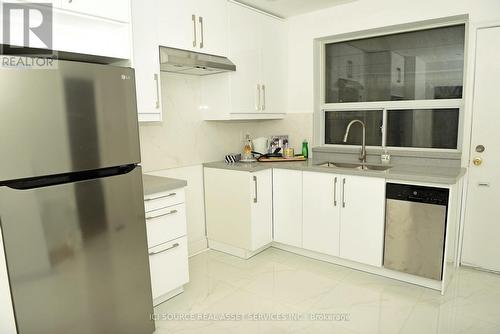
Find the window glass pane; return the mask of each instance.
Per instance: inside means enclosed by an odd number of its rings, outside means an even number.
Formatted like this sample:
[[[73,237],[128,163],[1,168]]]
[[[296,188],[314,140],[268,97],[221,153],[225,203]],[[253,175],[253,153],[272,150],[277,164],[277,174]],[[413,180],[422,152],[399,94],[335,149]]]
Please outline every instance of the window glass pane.
[[[430,109],[420,110],[416,109],[414,110],[387,110],[387,146],[400,147],[434,148],[449,149],[457,149],[459,118],[459,109]]]
[[[325,103],[354,102],[409,100],[462,98],[464,56],[464,47],[465,25],[453,26],[423,30],[329,44],[325,45]]]
[[[383,120],[383,110],[371,110],[369,111],[325,111],[325,144],[356,145],[361,145],[362,141],[362,126],[359,124],[352,124],[348,138],[347,143],[343,143],[343,139],[348,125],[352,120],[360,120],[364,122],[366,126],[366,145],[371,146],[381,146],[382,142],[382,133],[381,128]]]

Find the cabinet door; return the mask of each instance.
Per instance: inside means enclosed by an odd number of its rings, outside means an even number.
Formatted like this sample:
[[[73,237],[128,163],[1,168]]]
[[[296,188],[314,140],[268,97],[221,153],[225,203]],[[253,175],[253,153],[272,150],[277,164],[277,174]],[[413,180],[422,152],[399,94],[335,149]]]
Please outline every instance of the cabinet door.
[[[149,255],[151,278],[151,285],[154,304],[158,304],[158,298],[186,284],[189,280],[188,258],[187,241],[186,236],[178,239],[171,241],[149,249]]]
[[[341,202],[340,195],[341,176],[328,173],[304,172],[303,175],[303,248],[335,256],[339,256],[339,244],[340,212]]]
[[[188,50],[194,50],[197,48],[199,41],[198,15],[196,13],[196,8],[194,0],[185,0],[181,1],[175,0],[162,0],[158,2],[158,6],[150,10],[157,11],[158,23],[158,34],[160,45],[170,47]]]
[[[223,56],[227,55],[227,33],[228,29],[227,12],[227,0],[196,0],[196,7],[198,30],[198,45],[197,47],[199,52]]]
[[[228,3],[229,13],[229,58],[236,64],[237,68],[236,72],[230,73],[231,99],[231,113],[260,113],[260,107],[262,103],[261,80],[261,14],[249,9],[233,3]]]
[[[263,86],[262,91],[262,112],[267,113],[286,113],[286,107],[287,65],[288,67],[287,50],[287,25],[282,21],[265,15],[261,15],[262,37],[262,77],[261,82]]]
[[[341,185],[341,205],[340,250],[340,257],[354,261],[375,266],[381,266],[383,253],[385,200],[385,180],[381,178],[374,178],[354,176],[342,176]]]
[[[130,0],[108,0],[104,1],[100,0],[84,0],[86,1],[61,0],[61,8],[77,12],[111,19],[123,22],[129,22],[130,4]]]
[[[206,223],[209,242],[214,241],[230,245],[238,248],[250,250],[251,246],[251,226],[252,222],[251,213],[254,190],[251,178],[252,174],[248,172],[229,170],[214,168],[204,168],[205,210]]]
[[[151,0],[132,0],[132,23],[133,45],[133,62],[135,70],[136,84],[137,105],[140,121],[161,121],[162,117],[159,53],[156,19],[157,15],[156,9],[158,3],[163,1]]]
[[[271,169],[250,173],[251,213],[251,233],[252,237],[251,244],[251,251],[254,251],[272,242],[272,214],[273,210],[272,205],[272,173]]]
[[[273,169],[273,212],[274,234],[274,240],[281,243],[298,247],[302,247],[302,172],[298,171],[278,169]]]

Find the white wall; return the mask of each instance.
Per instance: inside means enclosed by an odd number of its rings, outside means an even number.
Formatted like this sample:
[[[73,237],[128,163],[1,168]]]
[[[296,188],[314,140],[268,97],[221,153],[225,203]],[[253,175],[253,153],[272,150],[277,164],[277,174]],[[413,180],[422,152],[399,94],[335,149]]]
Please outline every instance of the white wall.
[[[201,101],[201,89],[199,77],[177,74],[161,73],[164,122],[160,123],[140,124],[140,131],[142,163],[144,172],[156,175],[184,179],[189,183],[186,192],[189,249],[190,255],[206,248],[204,212],[202,163],[222,160],[227,153],[238,153],[242,150],[244,136],[248,131],[253,137],[268,136],[279,134],[289,134],[292,145],[297,149],[301,148],[303,139],[312,140],[312,113],[287,115],[284,120],[231,122],[212,122],[204,121],[198,108]]]
[[[298,16],[289,19],[289,69],[288,100],[289,112],[296,113],[314,113],[314,79],[313,68],[314,64],[313,45],[313,39],[383,27],[465,14],[469,14],[469,26],[467,52],[468,56],[466,67],[467,72],[464,93],[466,106],[464,113],[463,164],[466,165],[469,154],[470,129],[472,114],[471,104],[473,75],[473,56],[475,44],[475,27],[484,22],[496,21],[500,23],[500,1],[496,0],[422,0],[418,1],[400,0],[359,0],[327,9]]]

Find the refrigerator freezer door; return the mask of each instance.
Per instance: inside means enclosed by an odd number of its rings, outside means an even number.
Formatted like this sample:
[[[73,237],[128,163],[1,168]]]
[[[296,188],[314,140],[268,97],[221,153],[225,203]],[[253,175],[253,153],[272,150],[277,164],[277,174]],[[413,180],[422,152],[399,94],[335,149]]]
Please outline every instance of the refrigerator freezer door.
[[[132,69],[103,65],[66,61],[58,61],[56,69],[4,70],[0,71],[0,90],[2,94],[0,101],[0,158],[3,162],[0,168],[0,183],[4,181],[97,169],[140,162],[138,127],[136,108],[134,73]]]
[[[153,310],[142,188],[141,171],[139,167],[127,174],[27,190],[18,190],[0,186],[0,216],[13,301],[19,334],[89,333],[102,334],[151,334],[154,330],[154,323],[149,319]]]

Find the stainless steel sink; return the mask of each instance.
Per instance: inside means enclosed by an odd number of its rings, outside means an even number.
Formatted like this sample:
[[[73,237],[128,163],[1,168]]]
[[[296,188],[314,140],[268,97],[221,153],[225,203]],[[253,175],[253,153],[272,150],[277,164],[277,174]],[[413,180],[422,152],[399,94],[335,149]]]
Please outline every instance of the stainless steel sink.
[[[358,163],[352,163],[332,162],[328,162],[318,165],[321,167],[333,167],[350,169],[367,170],[381,171],[385,171],[391,168],[392,168],[392,166],[386,165],[366,164]]]

